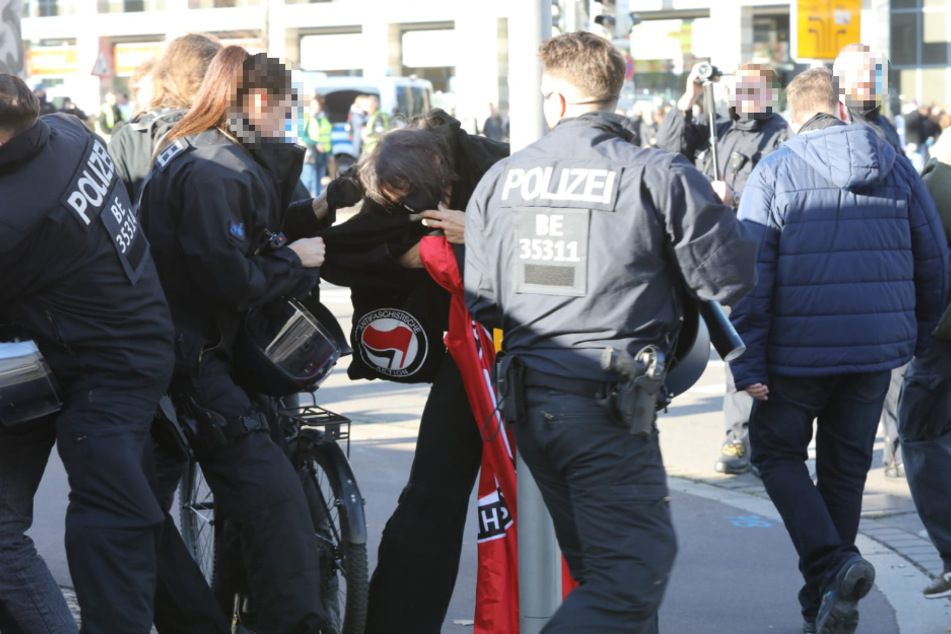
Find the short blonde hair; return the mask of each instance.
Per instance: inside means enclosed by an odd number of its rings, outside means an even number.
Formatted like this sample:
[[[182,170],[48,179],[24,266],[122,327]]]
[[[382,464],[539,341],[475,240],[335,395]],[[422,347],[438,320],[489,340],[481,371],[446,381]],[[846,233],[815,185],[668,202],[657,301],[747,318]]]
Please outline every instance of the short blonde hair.
[[[831,71],[825,68],[818,68],[808,70],[796,76],[789,84],[786,89],[786,96],[792,119],[798,121],[805,121],[807,115],[812,115],[818,113],[835,114],[838,106],[838,91]]]
[[[626,70],[626,62],[616,47],[606,39],[585,31],[577,31],[560,35],[544,41],[539,48],[539,57],[542,64],[544,73],[553,78],[565,81],[577,89],[585,97],[605,103],[616,101],[619,97]]]

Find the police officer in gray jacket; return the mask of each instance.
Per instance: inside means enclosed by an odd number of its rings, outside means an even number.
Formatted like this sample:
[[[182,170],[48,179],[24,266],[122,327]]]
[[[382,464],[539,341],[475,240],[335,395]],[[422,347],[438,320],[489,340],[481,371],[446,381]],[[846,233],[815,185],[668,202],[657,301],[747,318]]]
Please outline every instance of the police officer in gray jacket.
[[[707,180],[680,155],[635,147],[614,110],[626,65],[609,41],[586,32],[573,32],[545,41],[540,48],[546,120],[555,128],[546,137],[495,165],[480,182],[466,210],[466,303],[475,320],[503,330],[504,361],[499,370],[504,411],[515,432],[518,447],[541,489],[572,576],[580,583],[547,625],[545,632],[658,632],[657,614],[677,547],[668,507],[668,492],[654,419],[653,402],[632,416],[617,406],[624,379],[600,366],[604,348],[614,347],[635,355],[646,345],[668,354],[678,333],[684,300],[695,297],[732,304],[754,285],[755,246],[746,230],[736,221],[731,208],[720,203]]]

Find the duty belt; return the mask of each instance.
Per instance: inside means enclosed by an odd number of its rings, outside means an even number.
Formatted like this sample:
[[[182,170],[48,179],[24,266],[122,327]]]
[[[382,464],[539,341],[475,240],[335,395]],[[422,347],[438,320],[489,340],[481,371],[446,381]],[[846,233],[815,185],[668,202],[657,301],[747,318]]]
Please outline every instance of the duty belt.
[[[524,372],[524,387],[533,388],[551,389],[574,395],[593,398],[607,394],[616,387],[616,383],[607,381],[602,382],[561,376],[525,367]]]

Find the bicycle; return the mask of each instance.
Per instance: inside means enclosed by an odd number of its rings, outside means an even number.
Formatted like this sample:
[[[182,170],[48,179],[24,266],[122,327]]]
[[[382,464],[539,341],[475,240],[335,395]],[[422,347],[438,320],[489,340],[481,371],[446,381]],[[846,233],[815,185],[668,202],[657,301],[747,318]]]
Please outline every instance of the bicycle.
[[[303,407],[278,409],[278,415],[290,453],[292,463],[301,480],[313,523],[320,555],[321,573],[321,596],[334,634],[362,634],[366,621],[368,590],[367,536],[363,500],[349,462],[350,419],[320,407],[315,403]],[[204,480],[198,462],[192,458],[188,463],[179,490],[181,530],[183,540],[213,589],[220,590],[223,581],[217,577],[222,556],[221,538],[227,521],[216,521],[213,495]],[[253,623],[253,606],[249,605],[247,594],[238,589],[234,596],[233,627],[236,632],[239,624]],[[345,454],[338,441],[347,442]]]

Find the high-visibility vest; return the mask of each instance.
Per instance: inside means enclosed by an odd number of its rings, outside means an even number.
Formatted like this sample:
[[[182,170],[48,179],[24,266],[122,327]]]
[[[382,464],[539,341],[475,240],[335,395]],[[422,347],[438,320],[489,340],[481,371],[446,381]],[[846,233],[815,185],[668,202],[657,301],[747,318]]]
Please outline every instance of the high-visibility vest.
[[[100,109],[100,115],[105,117],[105,125],[98,117],[96,120],[96,129],[99,135],[102,136],[107,143],[111,137],[111,133],[114,128],[116,121],[114,107],[107,103],[103,103]]]
[[[332,139],[331,137],[332,125],[328,118],[322,112],[315,117],[310,117],[305,127],[303,136],[306,144],[308,140],[313,144],[317,146],[318,152],[326,154],[331,152],[332,146]],[[316,126],[316,136],[314,129]]]
[[[379,140],[379,137],[389,129],[390,123],[389,117],[383,112],[379,110],[369,116],[364,124],[362,137],[363,141],[363,153],[370,152]]]

